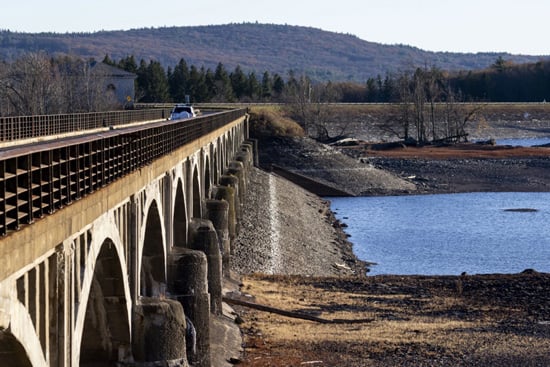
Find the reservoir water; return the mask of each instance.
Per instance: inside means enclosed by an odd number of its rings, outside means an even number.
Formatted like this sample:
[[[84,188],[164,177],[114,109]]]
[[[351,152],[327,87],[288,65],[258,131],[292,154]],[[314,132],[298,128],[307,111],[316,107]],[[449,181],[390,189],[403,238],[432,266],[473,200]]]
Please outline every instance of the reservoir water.
[[[513,139],[515,138],[497,139],[496,141],[497,145],[504,145],[519,146],[528,147],[532,146],[550,144],[550,137],[538,137],[536,138],[521,138]]]
[[[338,219],[347,224],[346,232],[351,235],[355,253],[362,260],[378,263],[371,267],[369,275],[390,274],[457,275],[466,272],[470,274],[499,273],[517,273],[529,268],[542,272],[550,272],[550,193],[467,193],[454,194],[376,197],[330,198],[332,208]]]

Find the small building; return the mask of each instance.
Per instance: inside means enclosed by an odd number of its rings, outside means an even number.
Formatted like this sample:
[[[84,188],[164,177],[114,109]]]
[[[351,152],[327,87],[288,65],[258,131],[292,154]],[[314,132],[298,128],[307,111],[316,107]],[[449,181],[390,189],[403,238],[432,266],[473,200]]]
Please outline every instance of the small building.
[[[101,62],[93,61],[91,63],[91,73],[96,77],[104,79],[103,81],[105,90],[113,93],[116,98],[117,102],[126,107],[133,104],[135,99],[135,80],[138,76],[136,74],[128,72],[122,69]]]

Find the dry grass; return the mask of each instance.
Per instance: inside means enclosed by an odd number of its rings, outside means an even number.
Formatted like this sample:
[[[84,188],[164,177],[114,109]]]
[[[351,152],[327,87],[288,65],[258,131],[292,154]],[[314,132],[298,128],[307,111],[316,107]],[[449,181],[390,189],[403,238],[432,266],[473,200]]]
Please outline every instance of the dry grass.
[[[255,311],[246,311],[243,316],[246,322],[242,326],[246,334],[247,352],[245,366],[299,366],[309,362],[319,366],[457,366],[548,365],[550,361],[550,328],[546,323],[550,315],[548,295],[550,284],[548,275],[518,276],[487,277],[467,277],[461,284],[458,277],[371,277],[366,280],[345,280],[284,277],[248,277],[244,279],[243,291],[253,295],[256,302],[287,310],[307,313],[327,319],[346,319],[349,323],[323,324]],[[512,282],[512,291],[498,292],[501,287],[506,288]],[[530,302],[539,302],[536,310],[531,307]]]
[[[302,127],[295,121],[286,115],[284,107],[273,105],[266,106],[255,106],[250,108],[251,124],[251,130],[257,135],[293,136],[304,136],[305,133]]]

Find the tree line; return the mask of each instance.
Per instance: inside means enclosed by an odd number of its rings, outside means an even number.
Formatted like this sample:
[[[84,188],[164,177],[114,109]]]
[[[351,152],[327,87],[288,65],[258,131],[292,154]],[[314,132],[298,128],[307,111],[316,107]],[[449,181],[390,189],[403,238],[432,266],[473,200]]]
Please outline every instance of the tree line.
[[[254,72],[246,72],[238,65],[231,72],[220,62],[214,70],[193,65],[189,66],[183,58],[173,67],[164,68],[161,63],[155,60],[146,61],[141,59],[138,66],[134,56],[130,55],[117,61],[112,60],[106,55],[102,62],[115,66],[137,75],[136,84],[136,101],[145,103],[164,102],[184,102],[188,95],[191,103],[226,102],[275,102],[282,101],[285,88],[285,80],[278,74],[271,74],[268,70],[259,76]]]
[[[183,58],[173,67],[164,68],[160,62],[153,60],[136,62],[135,57],[130,55],[117,61],[111,60],[107,54],[102,62],[135,74],[135,101],[147,103],[185,102],[188,95],[191,103],[220,102],[286,102],[291,114],[302,126],[308,134],[323,140],[329,139],[327,126],[335,119],[326,103],[337,102],[389,102],[395,104],[382,127],[399,138],[420,142],[466,139],[465,126],[474,117],[476,110],[458,103],[472,101],[544,101],[550,96],[550,63],[542,61],[532,64],[515,65],[500,58],[488,69],[458,73],[450,73],[433,66],[418,67],[368,79],[364,84],[352,82],[314,82],[306,75],[297,75],[291,70],[285,77],[265,71],[260,77],[254,72],[246,72],[238,65],[231,72],[220,62],[214,70],[187,64]],[[91,61],[66,56],[53,58],[44,53],[30,53],[11,63],[0,62],[0,115],[22,115],[101,111],[121,107],[102,81],[92,75]]]

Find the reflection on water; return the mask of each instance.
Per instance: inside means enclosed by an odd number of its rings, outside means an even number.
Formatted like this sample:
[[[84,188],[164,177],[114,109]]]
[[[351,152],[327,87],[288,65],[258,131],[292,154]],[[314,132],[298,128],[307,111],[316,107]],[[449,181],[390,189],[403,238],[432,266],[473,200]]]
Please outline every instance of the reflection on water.
[[[387,197],[331,198],[332,207],[338,218],[348,225],[346,232],[350,234],[355,253],[360,259],[377,263],[368,274],[413,274],[514,273],[530,268],[543,272],[550,272],[550,193],[469,193],[462,194],[428,195]]]

